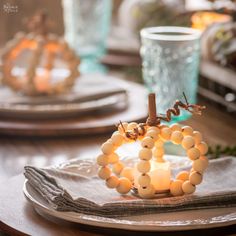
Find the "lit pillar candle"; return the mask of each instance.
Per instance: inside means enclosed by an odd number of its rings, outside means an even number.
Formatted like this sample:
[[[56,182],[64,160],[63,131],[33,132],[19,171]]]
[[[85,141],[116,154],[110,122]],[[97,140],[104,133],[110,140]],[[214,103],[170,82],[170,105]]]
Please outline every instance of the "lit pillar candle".
[[[151,183],[154,187],[156,191],[160,191],[169,190],[170,186],[171,176],[170,163],[168,162],[161,162],[151,161],[151,172],[150,170],[149,175],[151,178]]]
[[[170,189],[171,175],[170,163],[168,162],[158,162],[153,160],[149,162],[151,163],[151,169],[148,173],[151,179],[151,183],[154,187],[156,192],[161,191],[169,190]],[[137,169],[137,164],[134,169],[134,185],[137,189],[138,185],[138,179],[140,175],[140,174]]]

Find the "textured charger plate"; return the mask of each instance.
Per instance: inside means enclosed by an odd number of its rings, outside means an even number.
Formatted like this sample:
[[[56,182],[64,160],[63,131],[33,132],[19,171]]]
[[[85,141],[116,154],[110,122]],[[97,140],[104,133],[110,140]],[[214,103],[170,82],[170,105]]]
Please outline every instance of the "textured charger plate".
[[[110,80],[113,83],[117,83],[119,86],[127,91],[127,96],[125,100],[125,104],[117,101],[115,97],[110,97],[109,101],[103,100],[103,104],[100,104],[100,108],[104,108],[86,114],[82,116],[79,115],[78,111],[72,110],[73,106],[67,104],[59,107],[61,109],[52,111],[45,105],[46,110],[38,110],[33,112],[28,109],[24,112],[35,116],[34,119],[19,119],[20,115],[24,114],[22,110],[18,111],[13,109],[10,111],[14,117],[14,119],[9,119],[0,114],[0,134],[24,136],[54,136],[94,134],[109,132],[114,130],[116,125],[120,120],[129,122],[132,121],[138,121],[136,122],[144,121],[147,116],[147,106],[146,102],[147,92],[143,86],[136,83],[125,81],[112,76],[102,76],[102,79]],[[57,116],[61,117],[61,119],[41,119],[40,115],[46,117],[48,112],[53,113]],[[74,116],[70,118],[65,118],[65,116],[70,113],[74,113]],[[98,79],[96,83],[100,83],[99,77],[95,77]],[[95,105],[99,105],[98,100]],[[53,106],[58,108],[58,105]],[[103,86],[101,82],[101,87]]]
[[[57,218],[71,222],[101,227],[122,229],[140,231],[174,231],[181,230],[204,229],[208,228],[228,226],[236,223],[236,207],[194,210],[175,212],[162,213],[146,215],[112,218],[88,215],[71,212],[63,212],[55,211],[32,187],[27,181],[24,184],[23,191],[27,199],[33,206],[40,215],[49,219]],[[81,174],[89,176],[93,175],[97,168],[91,160],[82,160],[78,162],[69,162],[56,168],[62,169],[65,171],[77,171]],[[183,158],[177,164],[181,166],[185,166],[189,164],[188,160]],[[168,156],[170,159],[174,156]]]

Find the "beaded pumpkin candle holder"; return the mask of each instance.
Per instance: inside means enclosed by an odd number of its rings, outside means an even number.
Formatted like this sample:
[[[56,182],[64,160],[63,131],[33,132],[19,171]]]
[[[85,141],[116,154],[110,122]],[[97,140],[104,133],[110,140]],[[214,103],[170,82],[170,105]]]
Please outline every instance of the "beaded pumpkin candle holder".
[[[149,94],[149,116],[146,123],[138,124],[134,122],[128,123],[120,123],[117,130],[112,135],[101,147],[102,154],[97,157],[97,162],[100,167],[98,172],[98,176],[105,181],[108,188],[115,188],[119,194],[126,194],[131,190],[136,193],[142,198],[151,198],[158,197],[160,193],[170,194],[172,196],[179,196],[192,193],[196,190],[196,186],[202,182],[203,174],[208,164],[208,158],[204,155],[208,152],[208,147],[206,143],[202,141],[202,136],[200,132],[194,130],[189,126],[182,127],[178,124],[174,124],[170,126],[161,124],[161,120],[169,122],[171,119],[171,114],[175,115],[179,115],[180,111],[179,107],[195,114],[200,114],[205,107],[204,106],[189,104],[186,98],[186,104],[180,101],[176,101],[175,106],[166,112],[166,116],[156,116],[155,94]],[[170,163],[164,160],[164,142],[172,142],[173,144],[180,145],[185,149],[188,157],[192,162],[192,169],[189,171],[182,171],[178,173],[175,179],[171,179],[171,172]],[[138,154],[139,159],[134,168],[126,167],[120,160],[119,155],[114,151],[125,143],[134,142],[138,140],[141,142],[141,148]]]
[[[2,57],[2,66],[3,78],[2,82],[13,90],[30,96],[41,95],[54,95],[63,93],[69,90],[73,85],[76,78],[79,74],[78,69],[79,60],[73,51],[63,39],[53,34],[49,34],[47,30],[47,14],[44,12],[40,12],[33,17],[28,23],[31,30],[28,34],[20,32],[10,41],[8,42],[3,50]],[[53,74],[56,71],[58,71],[54,77]],[[54,67],[58,63],[58,68]]]

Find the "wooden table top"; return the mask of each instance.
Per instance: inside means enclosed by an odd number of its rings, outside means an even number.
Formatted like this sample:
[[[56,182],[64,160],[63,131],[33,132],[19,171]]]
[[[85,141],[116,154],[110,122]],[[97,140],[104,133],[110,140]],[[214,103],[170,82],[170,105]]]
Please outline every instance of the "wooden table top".
[[[57,164],[72,158],[87,156],[95,157],[99,150],[101,143],[107,139],[109,135],[93,135],[73,138],[35,139],[14,139],[11,137],[0,137],[0,226],[0,230],[11,235],[73,235],[126,234],[137,234],[137,232],[132,232],[119,230],[105,229],[101,229],[94,227],[57,222],[50,222],[37,215],[33,209],[26,201],[22,193],[23,177],[21,174],[25,165],[28,164],[39,166],[44,166],[53,164]],[[201,117],[196,116],[183,123],[193,126],[197,130],[203,133],[205,139],[209,145],[214,145],[218,144],[225,145],[235,145],[236,141],[235,119],[217,109],[213,108],[210,104],[206,104],[208,108]],[[207,233],[207,235],[221,235],[227,233],[235,233],[235,227],[231,226],[217,229],[190,231],[175,233],[175,235],[180,235],[189,234],[193,235],[203,233]],[[167,236],[168,233],[161,233]]]

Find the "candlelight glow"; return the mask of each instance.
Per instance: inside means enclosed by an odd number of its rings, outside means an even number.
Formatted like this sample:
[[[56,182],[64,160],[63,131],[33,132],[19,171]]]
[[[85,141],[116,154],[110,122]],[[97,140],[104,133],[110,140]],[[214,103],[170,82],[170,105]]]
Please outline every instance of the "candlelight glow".
[[[170,189],[171,174],[170,163],[168,162],[163,162],[151,161],[151,169],[149,173],[148,173],[151,178],[151,183],[154,187],[156,192],[168,190]],[[137,164],[134,169],[134,185],[137,189],[138,185],[138,179],[140,175],[140,174],[137,169]]]
[[[151,170],[149,174],[151,178],[151,183],[154,187],[157,192],[159,191],[163,191],[171,189],[170,188],[171,175],[170,164],[169,162],[164,162],[162,163],[154,161],[151,161]]]
[[[223,22],[231,21],[232,19],[229,15],[216,13],[214,12],[198,12],[194,14],[193,14],[191,18],[192,24],[192,28],[198,29],[203,31],[204,30],[209,26],[212,24],[216,23]]]

